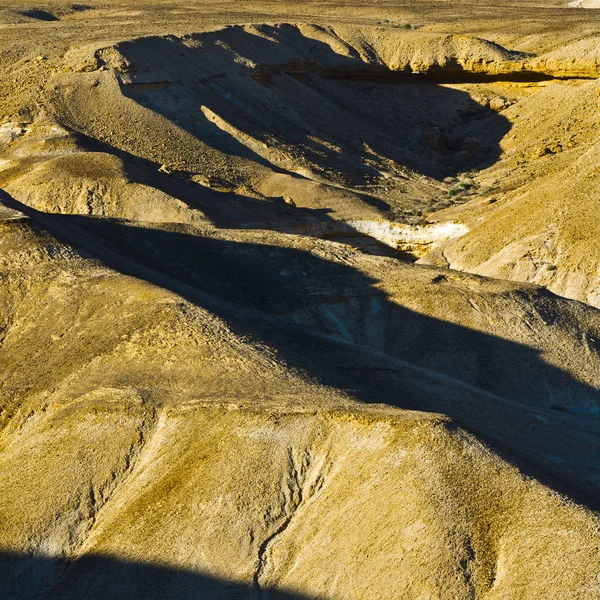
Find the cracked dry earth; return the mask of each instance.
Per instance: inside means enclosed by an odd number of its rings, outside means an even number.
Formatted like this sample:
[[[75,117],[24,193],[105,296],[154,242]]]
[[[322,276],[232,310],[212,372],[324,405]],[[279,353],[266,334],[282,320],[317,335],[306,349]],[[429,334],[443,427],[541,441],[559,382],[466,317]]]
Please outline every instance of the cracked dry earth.
[[[414,2],[260,3],[95,0],[85,5],[42,0],[35,5],[0,4],[0,599],[99,599],[460,600],[599,599],[600,269],[599,130],[600,14],[559,3]]]

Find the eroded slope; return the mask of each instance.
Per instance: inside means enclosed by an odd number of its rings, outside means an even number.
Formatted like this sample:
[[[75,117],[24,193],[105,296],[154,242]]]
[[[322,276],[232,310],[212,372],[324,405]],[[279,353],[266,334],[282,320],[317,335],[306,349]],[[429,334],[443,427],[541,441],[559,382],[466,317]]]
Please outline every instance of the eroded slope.
[[[0,127],[0,364],[0,522],[0,564],[7,597],[206,598],[534,598],[597,597],[598,523],[594,510],[600,482],[597,457],[600,374],[600,314],[596,308],[594,213],[595,133],[592,103],[598,76],[593,44],[575,43],[579,63],[550,47],[544,52],[514,51],[471,34],[346,25],[246,25],[202,34],[160,35],[116,43],[97,40],[39,60],[48,64],[37,100],[8,116]],[[534,284],[489,279],[485,275],[537,283],[587,304],[561,298]],[[57,29],[79,16],[55,11]],[[28,64],[19,58],[13,69],[19,78]],[[578,117],[564,117],[575,101]]]
[[[227,315],[234,330],[241,319],[261,319],[259,313],[232,307],[215,287],[205,303],[222,314],[219,318],[200,307],[202,295],[193,304],[161,288],[121,275],[57,242],[23,220],[3,224],[3,313],[8,319],[3,340],[4,396],[1,469],[6,482],[1,500],[3,552],[48,556],[44,569],[33,559],[15,564],[15,558],[3,558],[7,586],[21,597],[86,595],[99,588],[172,597],[188,592],[197,572],[238,586],[237,594],[252,597],[264,588],[296,593],[304,597],[377,594],[410,596],[430,589],[447,596],[505,597],[517,589],[559,598],[565,590],[579,589],[584,598],[591,593],[594,567],[593,516],[515,469],[445,417],[384,407],[364,408],[365,389],[346,372],[354,390],[341,395],[313,380],[322,372],[303,357],[306,337],[321,333],[323,325],[299,330],[265,317],[274,310],[260,303],[264,322],[251,338],[235,336],[221,318]],[[526,404],[511,413],[509,401],[431,371],[392,361],[386,369],[396,368],[399,381],[385,377],[387,402],[432,408],[448,401],[484,410],[497,437],[509,433],[501,414],[514,426],[517,418],[528,420]],[[535,420],[542,424],[538,437],[574,460],[585,448],[585,422],[560,412],[535,408],[526,434]],[[384,353],[369,356],[368,338],[352,344],[322,335],[318,339],[331,364],[319,366],[335,372],[338,359],[367,376],[367,388],[377,384],[376,371],[385,364]],[[14,366],[35,338],[38,352],[29,356],[27,373]],[[205,582],[206,598],[228,596],[216,583]],[[531,472],[532,450],[521,445],[521,466]],[[537,450],[537,459],[550,472],[555,458]],[[274,356],[257,338],[260,333],[279,350]],[[341,288],[329,279],[319,295],[330,293]],[[371,391],[371,400],[384,396],[381,380]],[[117,561],[136,562],[141,566],[124,570]],[[531,579],[532,563],[543,577]],[[156,574],[143,564],[164,566]],[[240,286],[241,297],[256,287]],[[154,576],[164,583],[147,587]],[[58,217],[48,223],[59,232]],[[73,237],[81,223],[67,228]],[[64,560],[79,558],[70,569]],[[566,563],[568,577],[559,574]]]

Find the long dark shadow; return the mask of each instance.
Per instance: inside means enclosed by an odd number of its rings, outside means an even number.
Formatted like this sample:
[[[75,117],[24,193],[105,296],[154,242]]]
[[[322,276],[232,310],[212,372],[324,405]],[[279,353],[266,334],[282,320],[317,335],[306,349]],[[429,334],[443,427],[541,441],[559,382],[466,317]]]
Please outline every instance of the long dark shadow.
[[[193,571],[157,565],[125,561],[112,557],[88,555],[76,560],[53,558],[36,555],[13,554],[0,552],[0,600],[82,600],[86,598],[100,600],[259,600],[265,598],[272,600],[311,600],[307,597],[269,589],[258,589],[250,584],[236,583]]]
[[[164,116],[215,149],[266,165],[262,157],[209,120],[200,107],[207,108],[244,133],[259,139],[276,139],[285,147],[293,147],[328,174],[341,174],[350,185],[364,185],[380,173],[372,166],[374,154],[439,180],[476,167],[488,166],[497,160],[501,152],[499,142],[510,129],[510,122],[503,116],[473,100],[468,93],[438,84],[487,81],[484,75],[474,76],[453,65],[428,77],[389,70],[377,64],[369,64],[354,50],[348,55],[339,54],[324,42],[304,36],[296,26],[265,26],[258,35],[237,27],[190,37],[193,43],[184,43],[176,38],[154,37],[120,44],[119,50],[132,64],[132,83],[122,82],[122,93],[142,106]],[[257,67],[235,62],[232,49],[266,63]],[[136,84],[136,73],[155,78],[161,85]],[[439,129],[443,137],[433,144],[427,140],[427,133]],[[485,136],[479,148],[474,148],[473,131],[479,131]],[[529,79],[545,79],[535,73]],[[207,66],[215,64],[213,75]]]
[[[344,241],[371,254],[394,257],[413,263],[416,257],[408,253],[391,247],[365,234],[358,232],[348,223],[332,219],[329,215],[331,209],[291,207],[281,198],[268,201],[200,186],[190,181],[184,172],[167,174],[158,171],[154,162],[130,153],[83,134],[77,133],[77,144],[87,151],[111,154],[121,159],[128,178],[132,181],[155,188],[184,203],[190,208],[201,211],[216,228],[223,229],[262,229]],[[373,204],[381,210],[388,210],[389,206],[384,202],[364,194],[358,194],[367,204]]]
[[[2,194],[1,202],[23,212],[64,241],[96,256],[111,268],[166,288],[222,317],[235,332],[275,349],[289,366],[319,380],[322,384],[347,391],[360,401],[442,413],[483,438],[521,470],[590,507],[597,506],[597,484],[600,467],[595,459],[600,442],[598,420],[590,415],[577,414],[581,407],[599,401],[598,390],[573,379],[568,373],[546,363],[535,349],[407,310],[388,300],[371,278],[347,265],[330,262],[302,250],[133,226],[119,221],[70,215],[53,215],[37,212]]]

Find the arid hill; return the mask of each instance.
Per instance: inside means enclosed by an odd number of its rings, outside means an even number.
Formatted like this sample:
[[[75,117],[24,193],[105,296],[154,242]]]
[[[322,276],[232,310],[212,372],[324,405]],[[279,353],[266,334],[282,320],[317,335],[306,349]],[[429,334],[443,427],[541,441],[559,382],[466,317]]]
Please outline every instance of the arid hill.
[[[507,3],[503,9],[483,3],[256,3],[142,1],[134,5],[114,0],[77,5],[48,0],[32,6],[0,5],[0,429],[0,598],[35,599],[249,598],[291,600],[392,598],[462,600],[598,598],[600,460],[600,201],[597,193],[600,14],[554,3]]]

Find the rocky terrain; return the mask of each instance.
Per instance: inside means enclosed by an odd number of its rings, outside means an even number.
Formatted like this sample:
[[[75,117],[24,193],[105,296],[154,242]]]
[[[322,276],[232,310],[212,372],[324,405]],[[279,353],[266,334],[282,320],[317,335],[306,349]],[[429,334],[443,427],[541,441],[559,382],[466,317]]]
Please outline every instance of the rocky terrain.
[[[47,0],[34,6],[0,3],[0,551],[0,597],[22,600],[67,598],[455,599],[597,599],[600,595],[599,493],[600,489],[600,220],[599,171],[600,15],[555,2],[445,3],[256,3],[99,0],[79,5]]]

